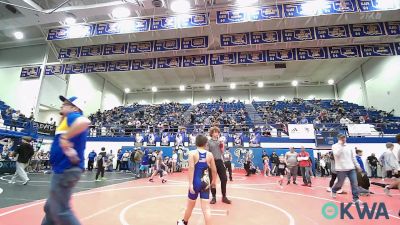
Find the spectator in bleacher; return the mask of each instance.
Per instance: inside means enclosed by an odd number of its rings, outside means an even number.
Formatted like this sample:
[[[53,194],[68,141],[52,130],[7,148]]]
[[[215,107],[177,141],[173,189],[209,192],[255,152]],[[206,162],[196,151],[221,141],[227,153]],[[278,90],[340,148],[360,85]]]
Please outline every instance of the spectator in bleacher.
[[[394,147],[393,143],[389,142],[385,144],[387,149],[382,155],[381,154],[380,161],[383,166],[383,173],[382,178],[386,177],[385,176],[389,178],[392,178],[393,176],[398,177],[398,173],[400,169],[400,167],[396,157],[393,151]],[[386,175],[385,173],[386,171]]]
[[[300,121],[300,124],[307,124],[310,122],[308,120],[304,115]]]
[[[349,118],[346,117],[348,116],[343,116],[340,120],[340,124],[343,125],[347,125],[353,123]]]
[[[311,183],[310,172],[312,171],[311,166],[311,161],[309,153],[305,151],[305,149],[302,145],[301,150],[300,154],[299,152],[298,155],[297,160],[299,161],[299,165],[303,179],[303,183],[302,186],[306,186],[311,187]]]
[[[14,128],[15,132],[17,130],[18,122],[20,115],[20,111],[18,110],[13,113],[12,114],[11,128]]]
[[[94,162],[97,155],[95,151],[93,150],[89,153],[88,158],[88,171],[92,171],[93,169]]]
[[[377,158],[376,158],[374,153],[371,154],[371,155],[367,157],[367,161],[371,171],[371,177],[373,178],[377,178],[377,170],[378,164],[379,162]]]
[[[359,123],[361,124],[365,124],[366,121],[365,120],[364,116],[359,116]]]
[[[29,179],[25,170],[26,166],[27,167],[30,160],[34,153],[34,150],[30,142],[31,142],[32,138],[31,137],[23,136],[21,144],[17,145],[17,146],[13,154],[15,158],[15,156],[17,156],[16,169],[16,171],[9,183],[14,184],[18,176],[22,179],[23,183],[21,184],[26,185],[30,179]]]

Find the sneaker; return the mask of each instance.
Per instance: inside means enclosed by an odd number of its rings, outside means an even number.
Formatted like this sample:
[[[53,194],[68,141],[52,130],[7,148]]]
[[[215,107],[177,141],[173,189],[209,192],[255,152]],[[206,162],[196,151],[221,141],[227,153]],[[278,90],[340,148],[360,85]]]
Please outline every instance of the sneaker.
[[[387,185],[384,189],[384,193],[388,196],[392,197],[392,195],[390,194],[390,190]]]
[[[100,179],[96,179],[95,182],[99,182],[103,180]]]
[[[28,179],[27,181],[26,181],[22,183],[23,185],[27,185],[29,181]]]
[[[8,181],[9,184],[15,184],[16,182],[12,180]]]
[[[336,192],[335,194],[332,190],[331,193],[331,197],[335,199],[336,197]]]
[[[290,181],[287,181],[287,185],[291,184],[290,183]]]
[[[177,225],[187,225],[187,221],[186,223],[182,218],[182,220],[178,220],[177,223]]]
[[[355,204],[359,204],[360,205],[364,203],[360,200],[358,199],[356,200],[351,201]]]
[[[162,182],[162,183],[166,183],[168,181],[163,179]]]
[[[293,184],[297,185],[296,181],[293,181]]]
[[[149,179],[149,182],[154,182],[154,180],[153,179]]]
[[[307,186],[310,187],[312,186],[310,182]]]
[[[216,198],[214,196],[210,202],[210,204],[216,204]]]
[[[327,190],[327,192],[331,192],[333,190],[329,187],[325,190]]]
[[[107,178],[103,177],[100,179],[103,181],[107,180]]]
[[[231,200],[229,200],[226,196],[222,198],[222,202],[226,204],[231,204]]]

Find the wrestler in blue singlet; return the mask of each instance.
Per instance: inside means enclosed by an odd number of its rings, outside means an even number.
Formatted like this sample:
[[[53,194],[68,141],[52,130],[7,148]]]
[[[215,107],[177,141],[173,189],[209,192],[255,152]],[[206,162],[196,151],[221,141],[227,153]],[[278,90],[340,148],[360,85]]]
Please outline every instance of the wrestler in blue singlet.
[[[195,194],[190,193],[190,190],[188,195],[189,199],[194,200],[198,198],[199,192],[200,194],[200,198],[203,199],[209,199],[210,183],[209,177],[208,174],[208,166],[206,157],[207,155],[207,151],[205,150],[197,150],[199,154],[199,159],[195,166],[194,174],[193,179],[193,188],[195,192]]]

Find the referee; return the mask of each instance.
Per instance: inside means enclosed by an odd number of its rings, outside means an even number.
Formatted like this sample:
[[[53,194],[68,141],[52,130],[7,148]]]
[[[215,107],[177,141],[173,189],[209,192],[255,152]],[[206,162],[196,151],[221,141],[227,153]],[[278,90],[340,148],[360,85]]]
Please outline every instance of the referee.
[[[227,177],[226,173],[226,169],[224,165],[224,163],[222,159],[222,155],[224,151],[224,144],[219,139],[220,133],[220,129],[217,127],[212,127],[209,132],[211,137],[211,138],[208,142],[208,150],[213,154],[217,171],[219,177],[221,182],[222,202],[227,204],[231,204],[231,202],[226,196]],[[214,183],[211,187],[212,199],[209,204],[215,204],[216,202],[216,184]],[[210,180],[212,180],[212,174],[210,170],[209,172]]]

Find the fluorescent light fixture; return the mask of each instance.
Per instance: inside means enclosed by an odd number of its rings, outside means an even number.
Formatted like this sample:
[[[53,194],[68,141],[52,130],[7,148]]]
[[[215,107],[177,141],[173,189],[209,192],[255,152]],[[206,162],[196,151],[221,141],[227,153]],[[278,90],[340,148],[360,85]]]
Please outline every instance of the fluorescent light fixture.
[[[116,19],[129,17],[130,15],[130,10],[128,8],[124,7],[118,7],[114,9],[113,9],[112,13],[112,17]]]
[[[335,83],[333,79],[329,79],[331,80],[328,80],[328,84],[331,85],[333,85]]]
[[[292,80],[292,86],[297,86],[298,85],[298,81],[294,80],[293,82]]]
[[[173,12],[180,13],[186,13],[190,11],[191,7],[190,2],[187,0],[175,0],[170,4],[170,8]]]
[[[69,27],[68,37],[71,38],[77,38],[89,36],[90,32],[90,30],[89,26],[76,25]]]
[[[205,85],[205,90],[209,90],[210,89],[210,85],[208,84]]]
[[[236,88],[236,84],[235,83],[231,83],[230,86],[231,89],[235,89]]]
[[[395,0],[377,0],[377,8],[382,9],[393,9],[395,8],[394,1]]]
[[[150,88],[152,89],[152,92],[157,92],[158,91],[157,87],[153,86],[155,87]]]
[[[130,91],[130,89],[128,88],[126,88],[124,89],[125,93],[129,93]]]
[[[179,89],[181,90],[179,91],[184,91],[185,90],[185,86],[184,85],[180,85]]]
[[[14,32],[14,34],[15,38],[19,40],[24,38],[24,34],[22,32],[18,31],[16,32]]]
[[[50,108],[46,106],[41,105],[40,104],[39,109],[43,111],[47,111],[51,109]]]
[[[328,7],[329,7],[328,2],[325,0],[311,0],[313,1],[308,1],[302,4],[302,12],[304,15],[308,15],[311,16],[321,14],[324,9]]]
[[[264,87],[264,83],[262,82],[258,82],[257,86],[260,88]]]
[[[254,5],[258,3],[258,0],[236,0],[236,5],[241,6],[249,6]]]
[[[280,99],[281,100],[285,100],[285,96],[281,96]]]
[[[65,24],[70,25],[72,25],[76,23],[76,18],[73,17],[73,16],[69,16],[65,18]]]
[[[307,98],[312,99],[316,98],[315,97],[314,95],[311,95]]]

